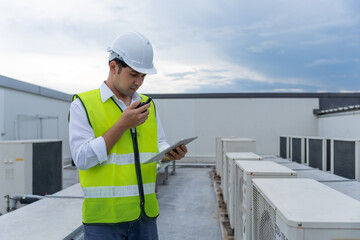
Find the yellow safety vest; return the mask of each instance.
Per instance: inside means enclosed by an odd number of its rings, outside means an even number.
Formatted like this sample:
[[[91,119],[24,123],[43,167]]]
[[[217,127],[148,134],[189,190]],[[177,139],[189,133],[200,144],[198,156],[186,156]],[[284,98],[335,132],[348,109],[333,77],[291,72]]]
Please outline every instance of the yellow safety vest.
[[[155,191],[157,168],[155,163],[142,164],[141,162],[156,154],[157,150],[157,127],[154,103],[149,109],[150,113],[147,120],[141,125],[137,127],[134,134],[130,129],[125,132],[108,154],[108,160],[85,171],[79,170],[80,183],[84,193],[84,199],[82,212],[83,216],[83,220],[84,224],[116,223],[133,221],[140,217],[141,212],[152,218],[157,217],[159,213],[159,209]],[[87,114],[89,123],[93,129],[96,137],[102,136],[108,130],[119,120],[122,114],[121,109],[111,97],[103,104],[100,95],[100,89],[89,91],[74,96],[73,99],[79,98],[83,105]],[[148,100],[147,96],[141,95],[143,101]]]

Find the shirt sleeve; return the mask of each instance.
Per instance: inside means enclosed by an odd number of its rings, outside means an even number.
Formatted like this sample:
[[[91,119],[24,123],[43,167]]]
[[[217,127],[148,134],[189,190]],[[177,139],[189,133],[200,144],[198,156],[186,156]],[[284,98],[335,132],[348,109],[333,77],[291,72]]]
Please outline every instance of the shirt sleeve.
[[[162,126],[161,123],[159,115],[156,109],[157,130],[158,142],[158,152],[160,152],[165,149],[169,147],[170,146],[167,142],[167,139]]]
[[[74,162],[77,167],[81,170],[85,170],[90,168],[102,162],[107,160],[107,154],[105,142],[102,136],[95,138],[94,132],[92,128],[88,122],[87,116],[84,108],[78,98],[71,103],[70,110],[69,135],[70,150]]]

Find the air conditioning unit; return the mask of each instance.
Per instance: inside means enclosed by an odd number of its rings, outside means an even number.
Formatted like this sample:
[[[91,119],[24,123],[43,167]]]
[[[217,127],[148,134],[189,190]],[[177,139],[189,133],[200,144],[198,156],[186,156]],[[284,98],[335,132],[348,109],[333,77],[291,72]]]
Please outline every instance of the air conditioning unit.
[[[360,182],[352,180],[348,180],[350,181],[332,181],[322,182],[323,184],[328,186],[334,189],[351,197],[359,201],[360,201]]]
[[[338,139],[331,139],[331,170],[334,174],[351,179],[355,179],[360,182],[360,140]]]
[[[288,163],[292,162],[287,159],[282,158],[278,156],[272,155],[273,156],[269,155],[260,155],[263,159],[265,161],[270,161],[278,163]]]
[[[253,240],[285,239],[286,240],[313,240],[360,239],[360,202],[324,185],[312,179],[296,179],[253,179]]]
[[[228,199],[227,200],[228,178],[228,163],[225,154],[228,152],[256,152],[256,142],[254,139],[242,138],[224,138],[226,139],[222,139],[222,162],[221,167],[220,167],[222,171],[221,178],[221,185],[223,193],[223,195],[225,203],[227,203]]]
[[[228,214],[231,228],[234,228],[235,216],[235,208],[236,203],[235,196],[236,198],[235,192],[238,187],[236,184],[236,173],[237,167],[235,162],[239,160],[255,161],[262,160],[262,158],[254,153],[250,152],[234,152],[232,153],[226,153],[227,162],[229,163],[228,172],[229,179],[228,177],[227,191],[226,195],[228,196],[226,204]]]
[[[297,171],[312,170],[314,169],[310,167],[303,164],[300,164],[296,162],[292,162],[288,161],[290,162],[277,162],[280,164],[292,170]]]
[[[290,138],[291,140],[290,136],[280,136],[280,157],[281,157],[285,159],[291,158],[290,157]]]
[[[291,157],[292,161],[296,162],[300,164],[305,164],[306,162],[306,147],[305,142],[306,138],[304,137],[298,137],[294,136],[292,137],[291,138]]]
[[[324,171],[317,169],[312,168],[308,170],[298,170],[297,173],[298,178],[307,178],[315,180],[319,182],[325,183],[326,182],[336,182],[353,181],[348,179],[331,173],[326,171]]]
[[[306,140],[306,158],[309,166],[315,168],[325,171],[330,171],[330,156],[329,151],[330,147],[329,140],[325,138],[315,137],[308,137]]]
[[[222,159],[223,151],[222,153],[223,148],[223,144],[222,140],[234,138],[236,137],[229,136],[225,137],[223,136],[219,136],[217,137],[216,138],[216,174],[219,176],[221,176],[222,172],[222,167],[221,169],[222,163]]]
[[[62,189],[62,171],[63,167],[62,160],[62,140],[20,140],[18,141],[0,141],[0,212],[4,214],[8,211],[7,206],[7,201],[3,196],[15,194],[26,194],[41,195],[52,194]]]
[[[269,161],[236,161],[237,169],[236,167],[235,202],[235,240],[246,240],[251,239],[252,235],[252,217],[251,213],[252,209],[252,180],[258,178],[292,178],[296,177],[296,172],[285,167],[277,163]]]

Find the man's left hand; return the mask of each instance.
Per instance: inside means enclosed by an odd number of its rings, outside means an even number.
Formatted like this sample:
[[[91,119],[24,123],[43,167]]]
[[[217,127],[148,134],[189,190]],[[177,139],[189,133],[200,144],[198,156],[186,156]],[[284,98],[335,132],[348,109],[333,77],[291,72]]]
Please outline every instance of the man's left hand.
[[[187,149],[185,145],[183,144],[170,151],[166,154],[166,158],[162,161],[177,160],[179,160],[183,158],[186,154],[187,153]]]

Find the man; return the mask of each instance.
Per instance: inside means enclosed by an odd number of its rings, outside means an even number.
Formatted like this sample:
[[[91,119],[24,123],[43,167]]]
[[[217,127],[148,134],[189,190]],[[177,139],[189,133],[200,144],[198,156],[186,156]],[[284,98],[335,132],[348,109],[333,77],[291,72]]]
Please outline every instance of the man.
[[[142,164],[143,161],[169,146],[162,128],[155,106],[151,102],[139,107],[140,102],[145,102],[149,97],[136,93],[144,80],[146,74],[153,74],[157,72],[153,64],[153,51],[152,46],[147,38],[138,32],[131,32],[118,37],[108,49],[110,53],[109,60],[109,74],[107,80],[97,89],[79,94],[75,96],[70,108],[69,134],[71,151],[74,162],[79,169],[80,182],[84,193],[83,213],[84,233],[85,240],[100,239],[139,239],[143,240],[158,239],[156,221],[159,211],[155,190],[157,165],[154,163]],[[186,147],[183,145],[167,153],[167,159],[178,160],[184,157],[187,151]]]

